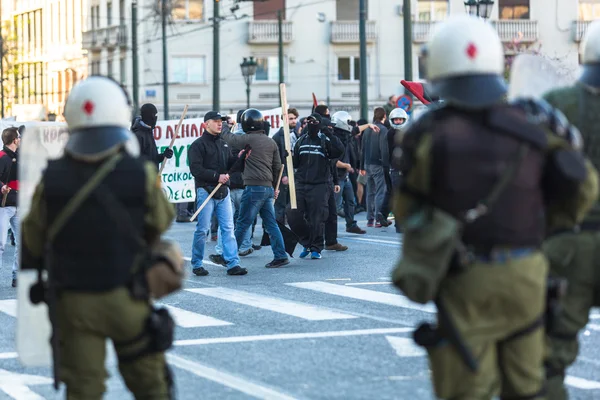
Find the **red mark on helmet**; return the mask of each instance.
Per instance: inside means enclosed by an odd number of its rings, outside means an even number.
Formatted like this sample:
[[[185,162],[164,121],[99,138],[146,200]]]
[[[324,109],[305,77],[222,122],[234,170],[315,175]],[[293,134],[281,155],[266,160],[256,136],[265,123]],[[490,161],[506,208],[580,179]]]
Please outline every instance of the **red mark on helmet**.
[[[94,104],[90,101],[89,100],[85,102],[83,106],[83,110],[88,116],[92,114],[94,109]]]
[[[471,59],[474,59],[477,55],[478,50],[475,44],[474,43],[470,43],[467,48],[466,51],[467,56]]]

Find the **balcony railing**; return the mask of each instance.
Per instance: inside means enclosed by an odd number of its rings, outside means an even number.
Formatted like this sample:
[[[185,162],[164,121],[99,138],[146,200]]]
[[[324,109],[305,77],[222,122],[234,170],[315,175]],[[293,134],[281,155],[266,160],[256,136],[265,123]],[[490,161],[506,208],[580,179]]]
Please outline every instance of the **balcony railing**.
[[[500,38],[504,42],[511,42],[515,41],[524,42],[534,42],[538,40],[538,26],[537,21],[527,20],[496,20],[491,22],[496,29]],[[413,21],[413,42],[418,43],[424,43],[429,40],[434,28],[436,21]]]
[[[250,21],[248,25],[248,44],[271,44],[278,43],[279,37],[278,20],[257,20],[255,21]],[[282,29],[283,43],[290,43],[293,39],[293,25],[292,21],[283,21]]]
[[[576,42],[580,42],[583,38],[586,32],[589,25],[592,21],[576,20],[578,21],[573,21],[572,29],[573,39]]]
[[[428,41],[433,30],[434,24],[437,22],[433,21],[412,21],[413,37],[413,42],[418,43],[424,43]]]
[[[537,21],[533,20],[497,20],[492,22],[498,33],[502,42],[536,42],[539,38]]]
[[[331,21],[331,43],[360,43],[359,32],[359,21]],[[367,42],[373,42],[377,40],[376,21],[366,21],[366,38]]]
[[[83,31],[82,42],[82,48],[89,50],[98,50],[105,48],[126,47],[128,39],[127,30],[125,26],[117,25],[84,32]]]

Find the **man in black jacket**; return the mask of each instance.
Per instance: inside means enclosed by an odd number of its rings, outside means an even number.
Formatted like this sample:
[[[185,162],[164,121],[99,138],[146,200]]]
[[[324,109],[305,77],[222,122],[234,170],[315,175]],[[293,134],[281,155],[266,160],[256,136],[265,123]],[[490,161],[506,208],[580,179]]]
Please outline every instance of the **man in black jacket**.
[[[346,232],[360,234],[367,233],[359,227],[354,219],[356,205],[354,192],[350,178],[350,174],[352,174],[360,167],[360,161],[354,143],[352,134],[357,128],[350,125],[351,116],[346,111],[339,111],[334,114],[332,120],[335,124],[334,133],[340,140],[344,146],[345,150],[343,156],[336,160],[336,172],[338,176],[340,191],[335,195],[336,205],[336,211],[343,207],[346,224]]]
[[[387,189],[386,174],[390,166],[389,153],[387,137],[387,128],[383,125],[386,119],[385,110],[381,107],[374,109],[374,115],[373,122],[381,131],[376,133],[373,129],[368,129],[363,133],[362,144],[361,173],[363,176],[366,172],[367,180],[367,227],[373,227],[375,218],[377,220],[376,227],[386,227],[390,225],[387,219],[387,215],[382,214]]]
[[[229,178],[228,171],[234,164],[237,158],[232,152],[230,147],[220,136],[223,118],[218,112],[210,111],[203,116],[206,124],[205,133],[193,142],[188,152],[190,171],[195,178],[196,194],[196,207],[201,206],[219,183],[223,184],[199,214],[193,240],[191,264],[193,274],[200,276],[208,275],[208,271],[202,267],[206,238],[210,230],[211,218],[214,209],[217,216],[223,244],[223,257],[226,263],[228,275],[245,275],[247,270],[239,266],[238,248],[234,234],[233,213],[229,190]]]
[[[300,242],[305,249],[300,253],[300,258],[305,258],[310,254],[312,259],[320,259],[324,241],[323,235],[325,222],[328,216],[329,189],[332,168],[331,164],[332,160],[341,157],[344,151],[342,143],[324,126],[322,117],[315,113],[308,117],[308,127],[307,134],[303,135],[295,144],[293,155],[293,162],[296,169],[295,178],[296,182],[297,210],[290,210],[291,214],[302,215],[302,220],[295,215],[292,219],[288,213],[289,220],[299,221],[307,226],[300,228],[291,227],[299,236]]]
[[[286,156],[285,141],[284,128],[282,127],[272,138],[278,145],[281,162],[284,167],[284,171],[282,176],[279,195],[275,202],[275,212],[277,221],[285,225],[285,213],[287,205],[290,203],[288,174]],[[289,108],[288,111],[289,126],[290,132],[290,149],[293,149],[297,139],[295,131],[299,114],[295,108]]]
[[[156,125],[158,112],[156,108],[153,104],[144,104],[141,108],[141,115],[135,118],[132,125],[131,130],[137,138],[140,144],[140,154],[148,160],[155,163],[158,169],[161,162],[163,162],[165,158],[170,159],[173,155],[173,150],[168,148],[164,150],[164,152],[159,154],[156,145],[153,135],[153,130]]]
[[[6,128],[2,133],[3,148],[0,152],[0,185],[2,197],[6,197],[6,201],[4,205],[0,206],[0,263],[7,242],[7,238],[9,227],[14,234],[15,240],[15,254],[12,269],[12,287],[16,287],[16,276],[19,266],[19,229],[20,227],[17,212],[17,203],[19,186],[18,175],[18,155],[17,150],[20,144],[20,135],[17,127]]]

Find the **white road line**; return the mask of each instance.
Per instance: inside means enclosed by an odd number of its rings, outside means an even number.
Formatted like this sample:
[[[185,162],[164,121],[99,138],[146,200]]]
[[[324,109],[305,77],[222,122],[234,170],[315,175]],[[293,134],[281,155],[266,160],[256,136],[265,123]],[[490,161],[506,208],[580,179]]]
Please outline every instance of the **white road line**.
[[[30,389],[26,386],[21,384],[16,384],[2,383],[0,386],[0,391],[8,395],[11,399],[18,400],[46,400],[46,398],[41,396]]]
[[[421,357],[427,354],[423,347],[417,346],[412,338],[408,338],[391,336],[386,336],[386,338],[389,343],[399,357]]]
[[[286,394],[280,392],[276,390],[248,380],[228,373],[222,370],[218,370],[203,364],[170,354],[167,356],[169,363],[176,367],[189,372],[195,375],[223,385],[239,391],[248,395],[259,399],[278,400],[295,400],[295,398]]]
[[[590,319],[600,319],[600,314],[592,314],[591,316],[590,314]]]
[[[402,241],[393,241],[377,239],[362,238],[350,236],[341,236],[340,238],[348,239],[349,240],[367,242],[383,244],[388,245],[392,245],[396,246],[402,244]]]
[[[11,359],[19,357],[17,356],[19,355],[15,352],[8,352],[4,353],[0,353],[0,359]]]
[[[12,317],[17,317],[17,300],[15,299],[9,299],[5,300],[0,300],[0,312],[4,313]]]
[[[347,283],[344,285],[349,286],[354,286],[373,285],[388,285],[392,284],[391,280],[390,282],[369,282],[351,283]]]
[[[600,389],[600,382],[585,379],[569,375],[565,379],[566,385],[574,387],[580,389],[587,390]]]
[[[351,278],[329,278],[331,279],[326,279],[326,281],[351,281]]]
[[[193,312],[169,305],[159,303],[156,305],[161,305],[168,308],[177,325],[184,328],[208,327],[233,325],[232,323],[224,321],[205,315]]]
[[[245,305],[275,312],[313,321],[326,320],[349,319],[358,318],[355,316],[332,311],[322,307],[271,297],[238,290],[218,287],[212,288],[198,288],[184,289],[187,291],[203,295],[233,302]]]
[[[221,266],[223,265],[217,264],[209,260],[203,260],[203,264],[214,265],[212,266],[217,266],[225,268],[225,267]],[[184,260],[192,262],[190,257],[182,257]]]
[[[335,295],[383,304],[399,307],[412,309],[430,313],[436,312],[434,305],[422,305],[411,301],[407,298],[400,295],[381,292],[359,288],[339,285],[320,281],[308,282],[286,283],[286,285],[307,289],[323,293]]]
[[[596,324],[589,324],[585,327],[588,329],[596,331],[600,331],[600,325]]]
[[[279,334],[266,335],[244,336],[196,339],[180,340],[175,341],[175,346],[188,346],[218,344],[252,342],[282,340],[294,340],[307,339],[337,337],[358,336],[404,333],[412,332],[415,329],[409,326],[405,328],[392,328],[370,329],[359,330],[337,331]]]

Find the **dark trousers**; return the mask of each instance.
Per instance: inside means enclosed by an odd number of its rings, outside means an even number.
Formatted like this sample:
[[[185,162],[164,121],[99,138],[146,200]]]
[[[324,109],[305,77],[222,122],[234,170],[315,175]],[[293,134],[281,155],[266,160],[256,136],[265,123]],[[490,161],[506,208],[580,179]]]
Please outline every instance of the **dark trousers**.
[[[328,201],[327,206],[328,212],[328,216],[325,222],[325,246],[331,246],[337,244],[338,217],[337,212],[337,206],[335,198],[334,188],[333,183],[329,185]]]
[[[279,188],[280,192],[275,202],[275,212],[276,220],[280,223],[284,225],[286,224],[286,210],[287,206],[290,202],[289,185],[281,184]]]
[[[346,178],[340,182],[340,187],[341,189],[339,193],[335,194],[336,205],[338,209],[343,209],[345,215],[346,227],[349,228],[357,224],[355,220],[354,221],[356,203],[355,200],[355,194],[353,191],[350,179]]]
[[[402,182],[402,177],[399,170],[391,169],[390,172],[390,178],[392,190],[392,200],[393,202],[393,197],[395,193],[398,193]],[[401,228],[398,223],[398,219],[395,218],[395,227],[397,232],[400,232]],[[392,210],[393,212],[393,208],[391,204],[391,206]]]
[[[325,222],[328,216],[328,199],[330,191],[329,184],[325,183],[315,185],[299,183],[296,186],[297,210],[288,209],[288,222],[292,231],[299,237],[299,241],[303,247],[320,253],[323,250]]]
[[[384,177],[386,188],[384,199],[382,205],[381,212],[386,218],[392,210],[392,206],[391,204],[393,191],[392,188],[392,184],[390,170],[384,167]]]

